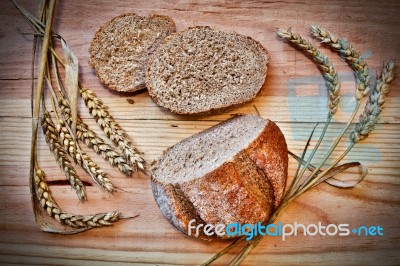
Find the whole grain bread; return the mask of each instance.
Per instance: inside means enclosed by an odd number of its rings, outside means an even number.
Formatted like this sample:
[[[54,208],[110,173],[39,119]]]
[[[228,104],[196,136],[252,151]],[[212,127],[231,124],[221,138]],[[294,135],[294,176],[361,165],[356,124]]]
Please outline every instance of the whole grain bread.
[[[266,78],[269,56],[267,51],[261,44],[249,37],[244,36],[234,32],[229,33],[208,27],[198,26],[168,36],[165,40],[149,58],[146,76],[146,85],[150,95],[156,103],[178,114],[203,114],[216,110],[223,109],[252,100],[260,90]]]
[[[227,224],[237,222],[241,224],[262,222],[268,219],[271,213],[281,202],[286,185],[288,162],[288,152],[285,139],[277,125],[273,122],[254,115],[245,115],[235,117],[180,142],[167,150],[160,159],[153,164],[151,181],[154,197],[163,215],[178,229],[188,235],[188,225],[190,220],[195,219],[195,224]],[[206,235],[200,234],[198,237],[208,239]]]
[[[111,89],[118,91],[130,92],[139,90],[145,88],[145,76],[147,61],[150,54],[154,52],[157,47],[167,36],[175,31],[175,24],[173,20],[167,16],[157,15],[152,15],[144,17],[131,13],[115,17],[100,27],[96,33],[90,45],[89,51],[90,55],[89,64],[96,70],[96,74],[103,84],[107,85]]]

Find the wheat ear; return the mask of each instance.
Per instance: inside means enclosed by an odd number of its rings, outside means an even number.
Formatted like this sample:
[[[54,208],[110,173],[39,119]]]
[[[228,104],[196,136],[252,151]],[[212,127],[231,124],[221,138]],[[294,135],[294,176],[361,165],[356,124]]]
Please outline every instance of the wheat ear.
[[[321,70],[325,78],[329,93],[328,102],[329,111],[332,115],[336,113],[338,106],[340,98],[340,85],[338,81],[338,75],[336,70],[333,65],[328,58],[317,49],[311,43],[304,39],[298,34],[293,33],[290,29],[288,30],[279,29],[277,32],[277,35],[282,38],[286,39],[309,55],[316,62],[318,66]]]
[[[74,228],[89,228],[105,226],[111,225],[114,222],[119,220],[120,213],[116,211],[106,213],[102,213],[91,215],[76,215],[65,212],[59,207],[53,198],[50,190],[47,184],[44,171],[37,169],[34,178],[35,186],[39,199],[41,205],[46,211],[48,215],[56,220],[61,224],[68,225]]]
[[[113,185],[108,178],[106,173],[95,163],[92,160],[85,152],[80,149],[79,145],[76,144],[68,129],[65,125],[63,120],[59,119],[56,128],[59,134],[60,139],[64,146],[68,154],[72,157],[74,161],[82,167],[93,179],[98,185],[104,188],[109,192],[113,192],[115,190]]]
[[[292,188],[297,186],[309,165],[310,165],[313,158],[322,142],[333,116],[337,111],[340,98],[340,85],[337,72],[335,68],[328,58],[312,45],[313,44],[303,38],[298,34],[293,33],[290,29],[286,30],[280,29],[276,32],[278,36],[291,42],[296,48],[300,49],[310,56],[315,61],[322,72],[328,88],[328,107],[329,111],[326,122],[318,140],[307,160],[307,161],[302,169],[300,164],[294,178],[290,184],[288,190],[295,192]],[[287,197],[292,196],[288,192]]]
[[[364,111],[354,129],[351,134],[351,140],[355,143],[368,137],[369,134],[374,128],[379,119],[381,112],[389,90],[389,86],[395,77],[394,71],[395,61],[391,60],[384,66],[381,73],[378,77],[375,84],[374,88],[369,96],[369,99],[365,107]]]
[[[345,58],[345,59],[353,70],[356,80],[356,90],[355,92],[356,104],[352,113],[348,121],[343,129],[324,156],[322,160],[307,178],[298,191],[303,191],[306,189],[305,184],[308,184],[308,189],[317,182],[319,178],[326,174],[329,169],[320,174],[317,173],[329,158],[353,121],[357,113],[361,103],[361,99],[369,94],[370,89],[369,85],[370,79],[369,69],[366,62],[360,57],[358,52],[345,40],[337,37],[333,34],[326,30],[317,26],[311,26],[311,34],[321,42],[324,44],[328,45],[339,53],[341,57]],[[343,157],[339,157],[335,162],[339,162]],[[332,169],[335,165],[334,163],[331,167]]]
[[[83,183],[81,181],[78,176],[69,159],[65,150],[64,149],[63,144],[59,141],[58,134],[56,130],[55,126],[48,111],[44,109],[42,120],[41,119],[42,128],[46,141],[49,145],[50,149],[54,154],[58,163],[63,170],[72,187],[73,187],[77,194],[79,199],[82,200],[86,198],[86,195]]]
[[[311,34],[316,38],[322,43],[329,46],[338,52],[339,52],[340,56],[346,60],[354,71],[356,79],[357,88],[355,94],[356,99],[359,100],[368,95],[370,91],[370,78],[369,69],[366,61],[361,58],[359,54],[347,40],[338,37],[326,30],[318,26],[311,26]]]
[[[104,105],[101,99],[97,97],[94,92],[80,85],[80,92],[86,106],[89,110],[92,115],[103,130],[107,136],[111,140],[117,145],[119,146],[127,160],[134,168],[135,171],[140,170],[145,172],[144,165],[144,161],[141,157],[139,151],[131,145],[131,141],[125,132],[108,112],[108,107]]]
[[[77,138],[82,141],[90,148],[100,155],[105,159],[113,166],[117,166],[119,170],[123,173],[128,176],[132,174],[132,168],[127,164],[126,159],[116,152],[113,147],[108,144],[93,131],[89,129],[89,126],[83,122],[81,118],[78,115],[77,124]],[[64,99],[60,98],[58,101],[63,117],[67,123],[71,123],[71,111],[68,102]]]

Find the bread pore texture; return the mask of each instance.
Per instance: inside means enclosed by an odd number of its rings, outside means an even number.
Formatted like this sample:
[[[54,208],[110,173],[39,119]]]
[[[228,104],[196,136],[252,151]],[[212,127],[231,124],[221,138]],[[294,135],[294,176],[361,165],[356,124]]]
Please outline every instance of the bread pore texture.
[[[241,104],[252,100],[260,90],[265,80],[267,72],[267,65],[270,59],[267,50],[261,44],[249,37],[244,36],[234,32],[226,32],[208,27],[197,26],[168,36],[165,40],[149,58],[146,76],[146,85],[150,95],[157,104],[179,114],[203,114]]]
[[[173,20],[167,16],[157,15],[152,15],[144,17],[131,13],[117,16],[106,23],[96,32],[89,49],[90,56],[89,63],[96,71],[96,75],[99,77],[100,81],[111,89],[124,92],[132,92],[145,88],[145,77],[147,62],[149,55],[153,53],[158,46],[166,37],[175,31],[175,24]]]
[[[266,221],[274,210],[281,202],[286,184],[288,164],[288,152],[286,142],[283,134],[275,123],[254,115],[245,115],[235,117],[186,139],[168,149],[159,160],[153,164],[151,181],[154,197],[163,215],[178,229],[187,235],[190,221],[194,219],[193,226],[210,224],[214,225],[221,224],[226,225],[237,222],[241,224],[253,224]],[[191,235],[205,239],[214,238],[193,231]]]

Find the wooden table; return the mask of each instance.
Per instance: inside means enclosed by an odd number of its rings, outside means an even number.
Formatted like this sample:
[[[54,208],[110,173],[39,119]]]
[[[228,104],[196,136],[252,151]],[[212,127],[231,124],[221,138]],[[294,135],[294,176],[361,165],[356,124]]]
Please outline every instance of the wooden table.
[[[110,112],[134,140],[148,162],[157,159],[166,148],[237,113],[256,113],[256,108],[261,116],[276,121],[286,136],[289,149],[299,155],[315,123],[325,121],[327,97],[323,79],[312,61],[276,36],[276,28],[290,28],[308,38],[309,25],[318,24],[348,39],[366,59],[373,75],[391,58],[398,58],[400,50],[400,3],[395,1],[379,3],[372,1],[181,1],[58,1],[54,30],[63,36],[79,58],[81,81],[98,94],[110,108]],[[120,221],[113,226],[68,236],[45,233],[39,230],[34,220],[28,183],[31,135],[30,84],[32,41],[31,28],[9,1],[2,0],[0,14],[0,62],[0,151],[0,263],[39,264],[119,265],[132,263],[147,264],[199,264],[227,245],[225,241],[205,242],[189,238],[177,231],[161,214],[152,196],[149,177],[142,174],[127,178],[94,155],[96,161],[109,173],[115,185],[124,190],[110,195],[94,185],[87,187],[88,201],[80,204],[68,185],[53,185],[51,189],[61,207],[71,212],[84,214],[117,209],[128,215],[141,214],[138,218]],[[142,15],[156,13],[170,16],[175,20],[178,30],[197,25],[207,25],[228,31],[233,30],[258,40],[269,50],[271,57],[267,79],[260,93],[254,101],[222,114],[198,118],[176,116],[156,106],[145,91],[132,94],[113,93],[101,85],[88,63],[88,47],[94,33],[100,25],[116,15],[132,12]],[[378,126],[372,135],[354,148],[345,161],[359,161],[370,168],[366,180],[353,189],[338,189],[324,184],[296,200],[278,220],[284,223],[323,224],[348,223],[351,227],[379,225],[384,228],[384,236],[304,236],[290,237],[283,241],[278,237],[266,237],[245,261],[244,265],[263,264],[275,265],[348,264],[400,264],[399,200],[400,196],[400,145],[398,140],[400,131],[400,78],[394,82]],[[353,107],[354,78],[348,65],[337,55],[326,48],[322,48],[338,69],[342,85],[342,101],[322,149],[327,149],[344,125]],[[64,180],[63,176],[40,132],[38,150],[40,163],[50,180]],[[79,102],[80,113],[90,125],[97,130],[84,105]],[[30,11],[36,14],[37,2],[25,0],[19,2]],[[338,151],[343,151],[349,142],[347,136],[338,147]],[[292,177],[297,163],[291,159],[289,172]],[[233,256],[233,252],[218,262],[227,263]],[[84,172],[78,171],[84,180],[93,183]],[[351,170],[347,175],[357,177],[357,173]]]

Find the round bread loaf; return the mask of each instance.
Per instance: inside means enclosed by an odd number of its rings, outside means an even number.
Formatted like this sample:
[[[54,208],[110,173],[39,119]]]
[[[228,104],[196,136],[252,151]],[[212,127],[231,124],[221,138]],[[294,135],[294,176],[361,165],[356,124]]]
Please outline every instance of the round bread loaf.
[[[173,20],[167,16],[155,15],[144,17],[131,13],[118,16],[105,23],[96,33],[90,45],[89,51],[90,55],[89,64],[96,70],[96,74],[102,83],[106,85],[111,89],[118,91],[129,92],[140,90],[145,88],[145,76],[147,61],[150,54],[154,52],[157,47],[167,36],[175,31],[175,24]]]
[[[180,142],[167,150],[161,158],[152,165],[152,188],[155,199],[163,215],[178,229],[188,235],[188,225],[191,220],[196,219],[194,225],[203,224],[222,224],[226,225],[237,222],[241,224],[254,224],[267,220],[272,212],[280,203],[284,194],[286,184],[288,164],[288,152],[284,136],[274,122],[252,115],[244,115],[235,117]],[[209,238],[200,233],[199,238]]]
[[[269,58],[267,51],[256,41],[249,37],[244,36],[234,32],[229,33],[207,27],[198,26],[168,36],[149,59],[146,76],[146,85],[150,95],[157,104],[179,114],[202,114],[240,104],[252,100],[261,88],[265,80]]]

